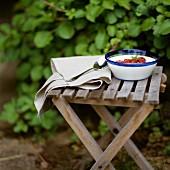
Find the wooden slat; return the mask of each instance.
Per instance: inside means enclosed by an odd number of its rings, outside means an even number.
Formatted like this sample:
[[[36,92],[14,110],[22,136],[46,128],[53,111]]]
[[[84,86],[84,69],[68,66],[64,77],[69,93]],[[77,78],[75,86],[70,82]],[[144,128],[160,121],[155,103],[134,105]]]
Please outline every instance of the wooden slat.
[[[67,88],[68,89],[65,89],[62,95],[66,98],[72,98],[74,95],[76,91],[75,89],[71,89]]]
[[[75,98],[81,98],[86,99],[89,93],[89,90],[79,89],[75,96]]]
[[[123,85],[122,86],[122,87],[118,93],[116,97],[118,99],[122,99],[120,98],[124,99],[127,99],[129,96],[133,86],[134,82],[132,81],[124,81]]]
[[[56,96],[58,98],[62,91],[62,89],[58,89],[56,90],[52,90],[47,93],[48,98],[49,97]]]
[[[147,84],[148,80],[149,79],[145,79],[145,80],[138,81],[134,92],[132,100],[135,101],[143,101],[144,100],[144,96]]]
[[[99,89],[93,90],[89,93],[88,99],[100,99],[103,93],[105,86],[105,84],[103,84]]]
[[[103,99],[114,99],[117,91],[120,85],[121,80],[115,79],[117,78],[112,78],[112,82],[111,83],[108,87],[103,96]]]
[[[162,73],[163,67],[161,66],[157,66],[153,71],[153,73],[151,79],[150,85],[148,93],[148,102],[152,104],[159,104],[159,98],[160,86]]]
[[[67,101],[70,103],[85,104],[98,105],[113,106],[128,107],[135,107],[142,106],[140,105],[144,102],[148,102],[146,101],[147,97],[146,95],[148,94],[145,94],[145,100],[143,102],[133,101],[132,102],[133,93],[133,91],[128,98],[127,100],[122,99],[116,100],[118,99],[110,100],[105,100],[102,98],[101,98],[98,100],[91,98],[93,99],[88,98],[85,100],[81,98],[74,98],[76,97],[71,98],[67,98]]]

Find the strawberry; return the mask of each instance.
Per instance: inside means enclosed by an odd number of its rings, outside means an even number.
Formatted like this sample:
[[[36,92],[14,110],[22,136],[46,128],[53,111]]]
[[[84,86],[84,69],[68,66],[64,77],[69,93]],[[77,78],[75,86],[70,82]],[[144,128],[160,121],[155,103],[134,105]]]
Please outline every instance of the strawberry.
[[[132,58],[131,63],[138,63],[138,60],[137,59],[133,59]]]
[[[124,63],[124,61],[120,60],[115,61],[117,62]]]
[[[115,62],[126,63],[145,63],[146,61],[147,60],[143,57],[139,57],[135,56],[134,58],[132,55],[132,59],[125,59],[122,61],[123,60],[118,60]]]
[[[138,57],[139,63],[145,63],[146,61],[147,60],[143,57],[139,57],[139,59]]]
[[[124,59],[124,63],[131,63],[131,59]]]

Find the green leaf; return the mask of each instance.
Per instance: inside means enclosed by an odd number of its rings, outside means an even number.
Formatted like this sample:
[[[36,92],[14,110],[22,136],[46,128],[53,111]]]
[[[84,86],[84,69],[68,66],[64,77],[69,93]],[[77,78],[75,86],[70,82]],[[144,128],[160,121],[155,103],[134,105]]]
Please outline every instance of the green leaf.
[[[107,12],[105,15],[105,22],[109,24],[113,24],[117,22],[117,18],[114,14],[113,12]]]
[[[38,115],[32,115],[32,119],[29,119],[31,120],[27,123],[30,125],[35,127],[41,125],[41,121],[40,120],[37,116]],[[27,118],[28,118],[28,117],[27,116]],[[42,120],[43,120],[43,119],[42,118]]]
[[[20,47],[20,58],[22,59],[28,57],[29,54],[31,50],[30,49],[29,45],[25,43],[23,43]]]
[[[99,5],[102,1],[103,0],[90,0],[90,3],[95,5]]]
[[[90,54],[95,55],[99,55],[100,53],[100,52],[96,47],[95,43],[92,43],[89,48],[89,50]]]
[[[125,16],[126,12],[124,9],[118,8],[114,10],[114,14],[119,18],[123,18],[121,17]]]
[[[75,32],[74,27],[74,25],[70,23],[62,23],[62,24],[58,26],[56,30],[56,34],[63,39],[71,39],[73,36]]]
[[[121,40],[118,38],[113,38],[110,40],[110,44],[113,46],[118,44],[118,42],[119,44]]]
[[[122,30],[118,30],[116,34],[116,37],[120,39],[122,39],[124,35],[124,32]]]
[[[170,19],[166,19],[166,21],[165,19],[160,28],[160,34],[162,35],[166,35],[170,33]]]
[[[165,11],[164,14],[166,17],[170,17],[170,11]]]
[[[116,30],[117,30],[115,26],[113,25],[108,25],[106,29],[107,29],[108,35],[112,37],[116,35]]]
[[[35,36],[34,38],[34,42],[38,49],[39,48],[43,48],[48,45],[50,44],[50,43],[53,39],[54,38],[51,32],[49,31],[38,31]]]
[[[156,23],[153,28],[154,32],[153,33],[155,36],[166,35],[170,33],[170,19],[168,19],[164,20],[161,24],[161,22]]]
[[[34,94],[35,94],[38,88],[37,89],[37,84],[36,83],[32,84],[31,85],[26,83],[26,81],[24,84],[24,82],[20,84],[20,89],[22,92],[23,93],[27,95],[31,93]]]
[[[74,14],[75,18],[83,18],[85,15],[85,11],[83,9],[80,9],[76,10]]]
[[[161,14],[159,15],[158,15],[156,19],[157,21],[157,23],[163,23],[164,19],[165,21],[165,16]]]
[[[107,46],[106,45],[108,41],[108,35],[106,34],[106,30],[102,29],[103,30],[99,30],[95,38],[95,44],[97,48],[98,49],[100,50],[105,48],[103,47]]]
[[[158,49],[164,49],[168,44],[168,38],[163,36],[161,37],[154,37],[153,42],[154,43],[154,47],[156,47]]]
[[[160,36],[160,28],[162,24],[162,23],[159,22],[155,24],[153,28],[154,32],[153,30],[153,35],[158,36]]]
[[[141,16],[144,15],[148,16],[148,11],[147,6],[146,6],[142,4],[138,5],[135,11],[135,13],[137,16]]]
[[[0,50],[2,50],[3,51],[5,47],[5,45],[7,41],[7,36],[2,34],[0,34]]]
[[[155,8],[157,5],[158,7],[159,1],[160,0],[147,0],[146,3],[147,6],[150,7]]]
[[[29,0],[31,1],[20,0],[20,2],[18,3],[16,3],[15,9],[18,9],[16,10],[21,9],[19,10],[24,9],[30,6],[32,2],[33,4],[33,1]]]
[[[19,46],[19,44],[21,40],[21,34],[15,30],[12,30],[11,34],[12,33],[10,40],[11,38],[11,46],[12,46],[16,47],[18,44]]]
[[[87,43],[82,43],[84,42],[77,44],[75,48],[75,51],[76,55],[83,55],[87,53],[88,45]]]
[[[74,49],[74,44],[71,43],[69,44],[64,48],[64,52],[65,56],[70,57],[68,56],[73,56],[75,54]]]
[[[166,48],[166,55],[169,60],[170,58],[170,47]]]
[[[26,112],[28,113],[24,114],[24,119],[29,120],[31,120],[33,116],[33,113],[31,112]]]
[[[28,78],[31,68],[31,67],[30,63],[23,63],[17,70],[17,78],[20,80],[26,80],[24,79]]]
[[[38,19],[31,17],[26,21],[28,22],[25,22],[23,26],[23,30],[24,32],[33,31],[39,24],[40,23]]]
[[[23,95],[17,99],[17,105],[18,111],[19,113],[23,113],[29,110],[33,105],[32,97],[31,99],[30,96]]]
[[[141,26],[141,27],[143,31],[147,31],[151,29],[153,28],[151,27],[153,27],[155,23],[155,19],[152,17],[148,18],[146,18],[143,22]]]
[[[43,60],[44,60],[41,54],[40,55],[40,51],[37,49],[34,50],[30,52],[29,63],[34,66],[34,65],[38,65],[43,64]]]
[[[18,113],[14,112],[7,111],[3,111],[0,116],[0,120],[3,121],[5,121],[11,124],[14,124],[18,121],[19,117]]]
[[[8,47],[5,52],[6,52],[5,55],[6,62],[7,61],[15,61],[19,58],[20,54],[20,49],[19,48],[9,47]]]
[[[42,126],[46,129],[51,129],[53,125],[53,119],[47,118],[43,118],[42,121]]]
[[[161,2],[165,5],[170,5],[170,1],[168,0],[161,0]]]
[[[13,130],[14,130],[14,132],[18,133],[23,132],[27,132],[28,130],[28,125],[26,124],[21,120],[19,121],[18,121]]]
[[[11,31],[12,28],[8,25],[10,24],[4,24],[6,23],[0,25],[0,30],[7,34],[10,34],[12,30]]]
[[[43,74],[43,66],[41,65],[36,65],[38,66],[34,66],[31,71],[31,73],[30,71],[31,78],[33,81],[38,81],[42,78]]]
[[[133,37],[137,37],[141,32],[141,28],[139,24],[135,22],[131,22],[133,23],[130,23],[128,30],[128,32],[129,36]]]
[[[45,67],[43,71],[43,76],[44,74],[45,79],[48,79],[52,73],[50,67]]]
[[[85,9],[86,7],[86,17],[89,21],[94,22],[95,22],[95,19],[102,13],[104,9],[103,6],[96,5],[90,4],[88,5],[86,5]]]
[[[15,27],[20,29],[23,25],[24,24],[26,19],[25,16],[25,14],[24,16],[21,12],[21,14],[17,14],[13,16],[12,21],[12,25],[15,26]]]
[[[80,30],[86,27],[87,23],[86,20],[76,20],[75,22],[75,26],[76,30]]]
[[[158,5],[156,8],[156,11],[162,14],[164,14],[164,13],[166,10],[166,6],[162,5]]]
[[[142,0],[132,0],[133,2],[139,5],[140,4],[144,4],[144,1]]]
[[[87,43],[88,43],[88,39],[86,35],[83,33],[84,34],[79,34],[79,35],[76,40],[76,44]]]
[[[130,0],[115,0],[115,3],[116,1],[119,5],[119,6],[123,7],[128,10],[130,10]]]
[[[102,5],[105,9],[115,10],[114,9],[114,1],[112,0],[103,0]]]

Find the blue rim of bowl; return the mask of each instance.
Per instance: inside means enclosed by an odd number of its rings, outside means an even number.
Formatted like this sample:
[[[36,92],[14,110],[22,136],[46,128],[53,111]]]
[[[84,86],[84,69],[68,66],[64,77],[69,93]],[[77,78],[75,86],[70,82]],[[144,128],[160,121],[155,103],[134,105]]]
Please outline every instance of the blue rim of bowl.
[[[108,63],[115,65],[129,67],[140,67],[152,65],[157,63],[160,58],[160,56],[156,53],[148,51],[136,49],[125,49],[121,50],[117,50],[109,52],[105,55],[105,58]],[[118,55],[116,54],[129,55],[141,55],[149,57],[156,59],[155,60],[151,62],[141,63],[134,64],[133,62],[133,64],[129,63],[128,64],[126,63],[122,63],[110,60],[108,59],[115,56],[113,55]]]

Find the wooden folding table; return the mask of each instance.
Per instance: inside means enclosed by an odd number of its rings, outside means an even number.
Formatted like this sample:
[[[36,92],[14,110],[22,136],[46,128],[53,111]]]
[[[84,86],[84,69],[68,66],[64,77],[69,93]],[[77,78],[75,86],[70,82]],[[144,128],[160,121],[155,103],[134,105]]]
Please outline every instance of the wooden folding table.
[[[145,80],[135,81],[125,81],[119,80],[113,77],[112,81],[109,85],[103,84],[100,89],[94,90],[86,90],[75,88],[64,88],[56,89],[50,92],[49,92],[48,96],[51,97],[54,104],[82,142],[93,157],[96,162],[94,164],[91,168],[91,170],[115,169],[111,162],[111,161],[122,147],[124,146],[128,153],[136,163],[140,169],[145,170],[153,170],[153,167],[151,165],[142,154],[130,138],[146,118],[153,110],[159,103],[159,97],[160,93],[165,91],[166,74],[162,73],[163,67],[161,66],[156,66],[151,76]],[[91,105],[96,112],[107,125],[115,137],[104,151],[101,148],[74,111],[69,103],[82,104],[87,104]],[[106,106],[113,106],[128,107],[128,109],[122,116],[118,121],[114,120],[112,115]]]

